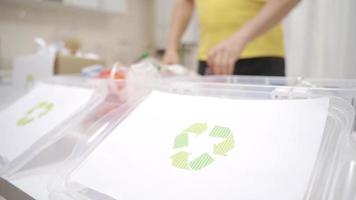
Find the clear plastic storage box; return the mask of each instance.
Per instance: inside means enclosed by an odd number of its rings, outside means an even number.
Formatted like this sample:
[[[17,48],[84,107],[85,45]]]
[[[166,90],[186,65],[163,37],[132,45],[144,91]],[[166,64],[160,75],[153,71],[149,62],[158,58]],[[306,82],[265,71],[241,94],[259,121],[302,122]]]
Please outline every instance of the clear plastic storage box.
[[[62,138],[67,134],[84,119],[86,119],[87,115],[93,111],[96,107],[102,103],[105,98],[107,91],[104,82],[100,81],[84,79],[80,78],[68,77],[57,77],[46,80],[38,82],[36,84],[45,84],[49,86],[53,86],[57,85],[64,86],[73,86],[76,88],[90,89],[93,92],[86,104],[81,105],[77,109],[75,113],[68,118],[64,120],[64,122],[55,126],[55,127],[35,141],[32,145],[19,155],[14,158],[10,160],[2,156],[0,151],[0,176],[5,177],[11,176],[13,174],[39,154],[45,149],[49,147],[58,141]],[[1,130],[0,133],[0,139],[5,140],[1,135]],[[15,149],[17,144],[11,144]],[[57,152],[58,155],[61,152]],[[66,98],[71,98],[70,96]],[[56,155],[51,155],[54,157]]]
[[[345,99],[349,101],[354,105],[356,101],[356,80],[352,79],[326,79],[304,78],[278,77],[256,76],[203,76],[205,77],[177,78],[178,82],[179,81],[191,82],[218,85],[222,84],[233,85],[240,85],[245,88],[254,89],[264,91],[273,91],[277,87],[280,89],[287,87],[285,92],[289,92],[286,90],[292,90],[295,92],[308,94],[309,93],[332,96],[337,96]]]
[[[356,110],[356,80],[352,79],[326,79],[304,78],[278,77],[256,76],[203,76],[205,77],[185,78],[180,78],[180,80],[184,81],[202,83],[224,84],[228,84],[243,85],[243,87],[252,89],[254,88],[265,91],[273,91],[277,86],[280,90],[284,87],[287,87],[287,89],[291,90],[295,91],[299,93],[309,93],[332,96],[337,96],[345,99],[350,102]],[[283,91],[288,92],[287,90]]]
[[[226,85],[226,87],[230,87],[230,85],[235,85],[245,89],[262,91],[278,93],[281,95],[288,95],[288,93],[298,94],[305,95],[312,95],[314,94],[330,96],[336,96],[342,98],[351,103],[356,113],[356,79],[328,79],[306,78],[300,77],[296,78],[290,77],[279,77],[257,76],[204,76],[202,77],[181,77],[177,78],[177,80],[196,83],[205,85],[207,87],[214,87],[217,85]],[[356,130],[356,123],[354,123],[353,129]],[[356,139],[356,132],[353,137]]]
[[[270,100],[283,99],[308,99],[323,96],[327,96],[330,98],[329,111],[327,118],[327,123],[323,135],[322,143],[320,147],[318,157],[313,169],[313,173],[309,178],[308,191],[304,194],[305,200],[323,199],[334,200],[354,200],[356,196],[356,144],[351,136],[354,117],[354,111],[350,103],[339,97],[332,92],[322,93],[319,89],[309,88],[307,92],[288,86],[267,86],[249,85],[223,84],[203,83],[199,80],[200,83],[185,81],[170,82],[163,87],[157,86],[159,90],[176,94],[182,94],[200,96],[208,96],[232,99]],[[77,144],[77,147],[71,156],[67,161],[63,170],[48,187],[51,192],[50,199],[56,200],[71,199],[108,199],[112,200],[112,198],[92,189],[78,184],[72,181],[71,177],[73,170],[81,164],[90,154],[111,132],[141,101],[141,100],[125,104],[112,113],[108,116],[105,124],[96,129],[97,133]]]

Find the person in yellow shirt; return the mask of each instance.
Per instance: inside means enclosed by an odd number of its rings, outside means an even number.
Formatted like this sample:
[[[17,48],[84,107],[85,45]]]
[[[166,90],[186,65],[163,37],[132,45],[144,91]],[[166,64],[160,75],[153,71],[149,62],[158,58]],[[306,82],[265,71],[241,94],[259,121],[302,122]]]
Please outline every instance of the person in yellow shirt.
[[[232,75],[252,75],[285,76],[283,33],[280,22],[298,3],[301,0],[176,0],[172,18],[167,47],[163,59],[163,63],[168,64],[175,64],[179,63],[178,50],[181,38],[192,16],[193,10],[196,9],[200,28],[199,57],[199,74]]]

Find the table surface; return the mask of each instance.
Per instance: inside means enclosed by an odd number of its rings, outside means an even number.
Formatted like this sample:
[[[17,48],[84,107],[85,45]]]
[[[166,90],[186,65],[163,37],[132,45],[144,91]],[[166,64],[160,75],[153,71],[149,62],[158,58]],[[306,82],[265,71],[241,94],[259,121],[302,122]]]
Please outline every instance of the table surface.
[[[6,180],[8,181],[35,199],[41,200],[45,200],[49,199],[48,183],[51,181],[52,177],[56,176],[56,171],[60,166],[61,168],[61,163],[57,163],[57,164],[48,165],[38,168],[37,170],[42,172],[35,172],[32,174],[24,175],[19,177],[15,177],[9,178]]]
[[[15,186],[35,199],[41,200],[45,200],[49,199],[49,186],[53,179],[59,175],[59,171],[61,171],[67,158],[70,156],[78,140],[78,137],[72,136],[76,134],[74,133],[67,135],[63,138],[43,151],[43,152],[38,155],[30,162],[23,167],[20,172],[6,178],[6,180]]]

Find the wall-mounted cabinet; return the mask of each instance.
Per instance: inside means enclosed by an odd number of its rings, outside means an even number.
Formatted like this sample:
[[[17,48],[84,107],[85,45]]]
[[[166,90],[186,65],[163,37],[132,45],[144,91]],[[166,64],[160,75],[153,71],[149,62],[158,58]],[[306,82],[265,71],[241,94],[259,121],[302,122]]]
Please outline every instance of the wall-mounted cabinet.
[[[125,13],[127,10],[127,0],[0,0],[0,2],[10,3],[24,5],[40,7],[51,7],[49,8],[58,7],[77,8],[86,10],[104,12],[104,13],[119,14]]]
[[[63,5],[70,6],[74,6],[76,7],[88,9],[101,11],[118,14],[123,13],[125,13],[127,8],[126,1],[127,0],[61,0]],[[49,1],[59,1],[57,0],[46,0]]]

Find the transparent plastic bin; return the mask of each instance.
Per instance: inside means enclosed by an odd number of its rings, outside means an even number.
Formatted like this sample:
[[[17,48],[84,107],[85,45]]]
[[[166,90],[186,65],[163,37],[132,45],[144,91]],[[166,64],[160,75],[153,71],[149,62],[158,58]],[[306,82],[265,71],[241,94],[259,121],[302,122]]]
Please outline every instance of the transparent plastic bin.
[[[356,80],[352,79],[322,79],[304,78],[300,77],[296,78],[286,77],[253,76],[201,76],[199,77],[180,77],[176,79],[177,81],[210,84],[218,85],[222,84],[231,85],[242,85],[246,88],[259,88],[259,90],[268,91],[273,91],[276,87],[280,88],[286,87],[290,89],[294,89],[299,90],[298,92],[312,93],[317,94],[332,96],[337,96],[345,99],[349,101],[353,104],[356,104]]]
[[[199,76],[197,77],[179,77],[175,79],[178,81],[193,82],[197,84],[210,85],[214,87],[217,85],[225,85],[228,87],[231,85],[238,85],[246,89],[253,90],[276,92],[287,94],[291,92],[296,93],[304,93],[307,95],[314,94],[330,96],[336,96],[344,99],[352,104],[353,108],[356,113],[356,79],[326,79],[306,78],[300,77],[296,78],[288,77],[256,76]],[[356,141],[356,123],[354,123],[353,129],[355,132],[353,136]]]
[[[0,176],[6,178],[12,175],[32,160],[43,151],[58,141],[66,135],[72,127],[78,124],[82,119],[86,118],[87,114],[93,111],[104,99],[107,91],[103,82],[102,81],[85,79],[81,78],[67,77],[56,77],[41,81],[39,82],[51,85],[56,85],[73,86],[81,88],[86,88],[93,89],[94,92],[87,104],[80,107],[77,112],[68,118],[61,124],[59,124],[49,132],[40,138],[25,151],[18,156],[12,160],[8,160],[0,156]],[[58,150],[57,154],[61,152]]]
[[[320,199],[347,200],[354,200],[356,193],[354,189],[356,182],[356,146],[351,139],[351,129],[354,116],[354,112],[350,104],[346,101],[337,97],[330,97],[330,103],[326,126],[324,131],[322,143],[320,147],[318,157],[314,167],[312,175],[309,179],[308,190],[305,194],[305,200]],[[92,189],[71,181],[71,177],[72,173],[105,138],[125,117],[129,115],[142,100],[129,103],[112,113],[106,126],[100,129],[100,135],[98,134],[94,137],[80,143],[67,162],[61,173],[53,181],[49,186],[51,194],[49,198],[53,200],[86,199],[112,200],[112,198]],[[248,89],[235,85],[222,85],[200,84],[184,82],[171,82],[168,87],[159,90],[172,93],[202,96],[210,96],[222,98],[237,99],[260,99],[264,100],[285,99],[308,99],[323,96],[323,95],[288,92],[288,95],[276,93],[273,91],[269,91],[257,86],[253,89]]]

